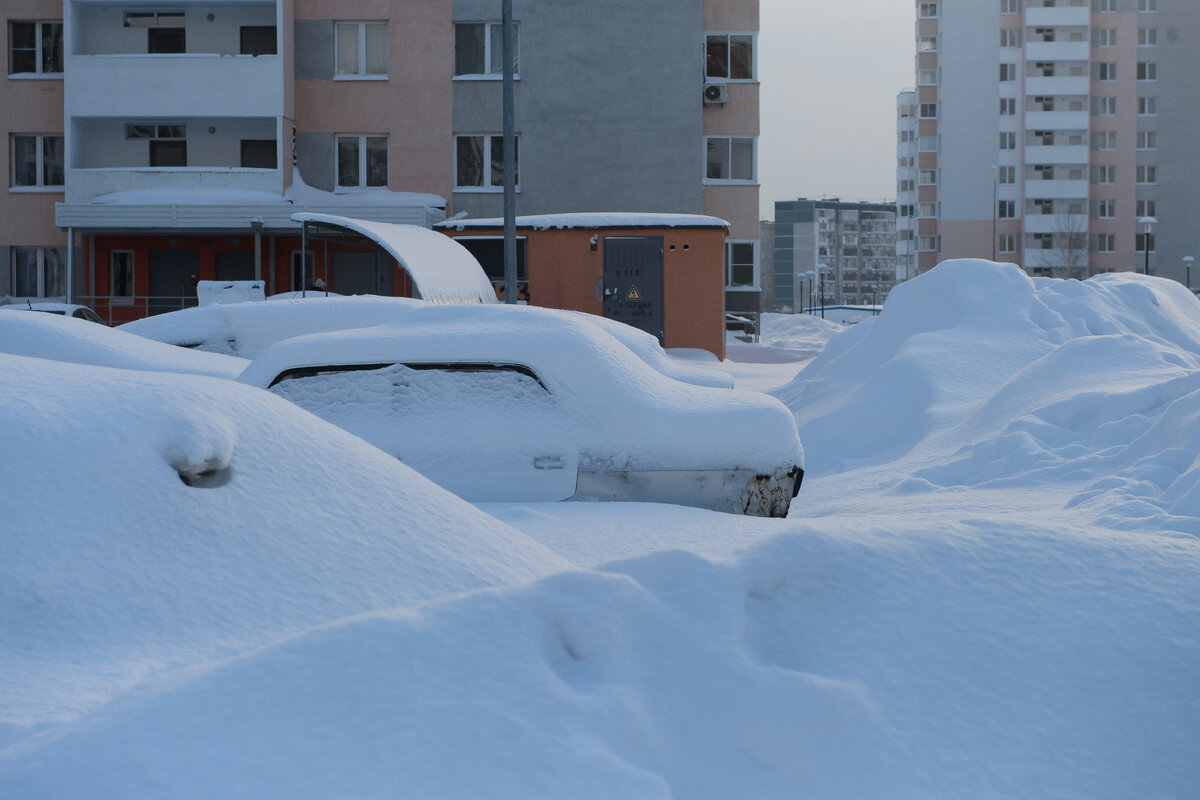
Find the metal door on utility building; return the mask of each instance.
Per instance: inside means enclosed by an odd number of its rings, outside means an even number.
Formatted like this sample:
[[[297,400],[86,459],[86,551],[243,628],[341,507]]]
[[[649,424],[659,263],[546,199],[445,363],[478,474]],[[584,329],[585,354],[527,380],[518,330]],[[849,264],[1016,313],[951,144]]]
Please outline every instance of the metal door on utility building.
[[[603,256],[604,316],[625,323],[654,335],[663,343],[665,329],[663,279],[664,265],[663,238],[655,236],[641,237],[607,237],[603,239],[604,252]]]

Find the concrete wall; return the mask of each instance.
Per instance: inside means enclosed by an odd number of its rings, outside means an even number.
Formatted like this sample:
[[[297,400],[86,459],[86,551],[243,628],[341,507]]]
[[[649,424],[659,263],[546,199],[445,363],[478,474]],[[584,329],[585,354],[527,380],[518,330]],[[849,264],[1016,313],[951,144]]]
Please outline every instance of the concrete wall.
[[[703,206],[701,182],[703,171],[702,110],[702,5],[700,0],[652,4],[639,0],[562,0],[554,3],[514,0],[514,15],[520,26],[520,80],[516,89],[516,125],[520,138],[520,194],[516,205],[520,214],[608,210],[701,213]],[[459,81],[453,82],[455,133],[502,133],[500,81]],[[454,209],[476,216],[499,216],[502,212],[501,194],[457,192]],[[453,0],[453,19],[465,21],[500,21],[499,0]]]
[[[276,24],[276,4],[269,2],[184,7],[186,47],[188,53],[236,54],[240,52],[240,26],[267,26]],[[124,28],[124,12],[130,11],[171,9],[169,2],[163,8],[77,3],[74,11],[76,24],[73,33],[73,53],[78,55],[107,54],[134,54],[147,52],[147,29],[138,27]],[[206,19],[211,13],[213,21]]]

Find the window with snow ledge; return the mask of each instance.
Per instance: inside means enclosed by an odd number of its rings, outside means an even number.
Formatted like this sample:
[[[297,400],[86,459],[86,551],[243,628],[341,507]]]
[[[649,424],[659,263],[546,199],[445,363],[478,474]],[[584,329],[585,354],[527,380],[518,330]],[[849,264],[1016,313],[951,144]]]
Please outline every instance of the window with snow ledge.
[[[756,72],[756,61],[755,34],[748,32],[710,32],[705,35],[705,76],[707,81],[751,82],[755,80]]]
[[[62,77],[64,65],[63,26],[62,21],[10,21],[8,26],[9,56],[9,66],[8,73],[10,77]]]
[[[499,80],[503,75],[503,25],[497,22],[455,23],[455,80],[484,79]],[[518,23],[513,24],[513,63],[514,79],[519,79],[519,34],[520,28]]]
[[[388,53],[389,43],[387,22],[336,22],[335,46],[336,80],[383,80],[388,78]]]
[[[731,240],[726,242],[726,288],[734,290],[753,290],[758,288],[758,242],[753,240],[739,241]]]
[[[375,135],[338,135],[337,140],[336,155],[337,189],[370,188],[386,188],[388,184],[388,137]]]

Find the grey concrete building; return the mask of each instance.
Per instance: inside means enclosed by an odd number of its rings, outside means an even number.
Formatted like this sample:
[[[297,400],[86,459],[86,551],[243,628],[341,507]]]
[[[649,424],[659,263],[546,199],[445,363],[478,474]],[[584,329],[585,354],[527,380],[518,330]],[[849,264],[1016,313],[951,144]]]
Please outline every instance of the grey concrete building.
[[[880,305],[897,280],[896,251],[896,205],[889,203],[862,203],[801,198],[795,201],[776,201],[775,208],[774,289],[772,309],[783,312],[797,312],[823,299],[827,304]]]

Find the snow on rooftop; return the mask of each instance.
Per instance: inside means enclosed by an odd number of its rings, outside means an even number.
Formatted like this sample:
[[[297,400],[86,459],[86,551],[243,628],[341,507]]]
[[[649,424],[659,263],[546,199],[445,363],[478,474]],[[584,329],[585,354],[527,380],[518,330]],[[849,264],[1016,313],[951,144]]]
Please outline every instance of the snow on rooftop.
[[[518,216],[515,221],[518,227],[539,230],[564,229],[619,228],[671,228],[675,227],[694,228],[729,228],[729,223],[722,219],[710,216],[685,214],[620,212],[600,213],[572,213]],[[458,218],[444,221],[434,226],[438,229],[451,229],[460,231],[472,228],[503,228],[503,218]]]
[[[422,227],[362,220],[318,213],[298,213],[291,216],[294,221],[305,223],[319,223],[357,232],[373,240],[390,254],[411,277],[415,290],[423,300],[433,303],[497,303],[495,289],[475,257],[463,246],[449,237]]]
[[[284,191],[284,199],[298,206],[317,207],[342,205],[365,206],[392,206],[446,208],[446,200],[438,195],[425,193],[394,191],[382,188],[340,189],[336,192],[321,190],[306,183],[298,169],[293,171],[293,183]]]

